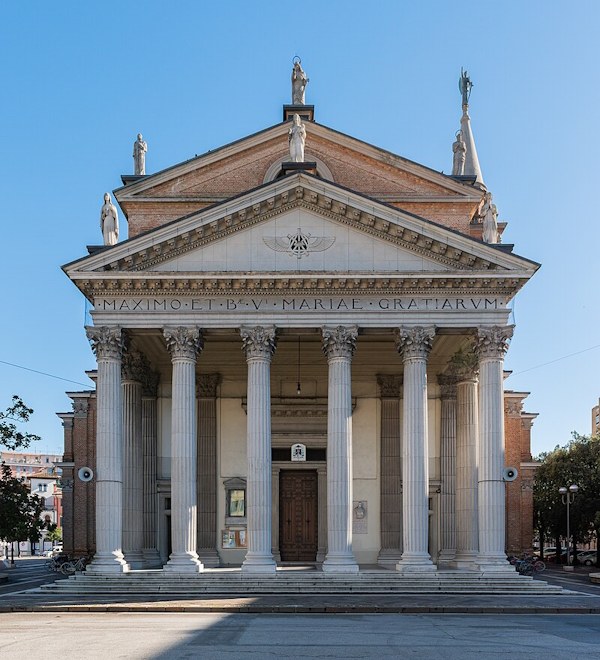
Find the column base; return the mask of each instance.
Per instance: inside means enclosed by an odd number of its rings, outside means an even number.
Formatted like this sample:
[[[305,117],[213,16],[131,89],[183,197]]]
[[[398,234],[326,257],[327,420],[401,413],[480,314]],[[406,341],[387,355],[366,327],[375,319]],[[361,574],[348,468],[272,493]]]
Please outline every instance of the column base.
[[[474,552],[458,552],[453,562],[451,563],[452,567],[461,570],[479,570],[477,563],[479,556],[478,552],[472,551]]]
[[[445,549],[440,552],[438,557],[438,561],[437,563],[438,567],[451,567],[456,557],[456,553],[455,549]]]
[[[502,572],[508,572],[515,573],[515,567],[509,563],[506,555],[502,555],[486,556],[478,555],[475,561],[475,568],[485,573],[491,572],[495,573]]]
[[[321,564],[325,561],[327,553],[325,548],[319,548],[316,555],[316,562]]]
[[[437,567],[431,560],[429,553],[403,553],[402,557],[396,566],[396,570],[403,573],[417,573],[432,574],[437,571]]]
[[[204,568],[203,564],[199,560],[197,555],[194,551],[189,553],[172,553],[167,563],[163,568],[164,572],[181,573],[199,573],[203,572]]]
[[[144,565],[142,566],[146,569],[155,568],[160,568],[164,565],[156,548],[145,548],[142,550],[143,558]]]
[[[402,553],[399,548],[395,549],[394,548],[390,549],[382,549],[379,554],[377,562],[378,565],[395,568],[401,559]]]
[[[123,555],[120,553],[96,553],[91,564],[88,565],[85,570],[87,573],[100,574],[107,574],[124,573],[129,572],[130,568],[129,564],[124,560]]]
[[[241,567],[242,573],[261,573],[275,576],[277,568],[277,566],[272,554],[264,555],[251,555],[248,553]]]
[[[359,568],[352,553],[348,554],[336,555],[328,553],[322,566],[322,571],[332,573],[345,573],[356,574],[359,572]]]
[[[124,554],[124,560],[129,564],[130,570],[139,570],[145,568],[144,557],[142,551],[125,551]]]
[[[220,558],[216,549],[214,548],[200,548],[198,551],[198,555],[199,559],[203,564],[205,568],[216,568],[221,565]]]

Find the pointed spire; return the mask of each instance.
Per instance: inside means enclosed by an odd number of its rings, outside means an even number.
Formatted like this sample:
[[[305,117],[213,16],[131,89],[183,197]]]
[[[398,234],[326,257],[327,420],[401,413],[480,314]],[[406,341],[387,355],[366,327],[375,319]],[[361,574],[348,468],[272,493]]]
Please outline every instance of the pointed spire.
[[[473,85],[469,77],[467,72],[461,69],[461,77],[459,80],[459,87],[462,97],[462,104],[463,114],[461,120],[461,126],[462,138],[465,144],[466,150],[463,176],[476,176],[476,182],[484,186],[483,178],[477,154],[468,111],[468,103],[471,91]]]

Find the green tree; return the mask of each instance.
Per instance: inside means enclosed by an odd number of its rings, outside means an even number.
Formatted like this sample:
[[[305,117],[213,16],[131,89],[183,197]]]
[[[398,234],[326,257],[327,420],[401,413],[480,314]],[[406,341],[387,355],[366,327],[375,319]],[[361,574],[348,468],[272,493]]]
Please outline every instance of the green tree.
[[[27,539],[37,541],[40,537],[45,524],[40,518],[43,508],[41,498],[36,495],[31,495],[29,487],[23,478],[13,477],[10,468],[3,462],[0,467],[2,474],[0,481],[0,538],[10,543],[22,541]],[[14,564],[14,555],[10,559]]]
[[[13,477],[10,469],[3,461],[0,465],[0,539],[10,542],[21,541],[28,539],[37,542],[41,536],[41,531],[45,524],[40,518],[43,507],[41,499],[36,495],[31,495],[30,490],[24,479]],[[21,398],[15,395],[12,399],[12,405],[7,408],[5,412],[0,412],[0,445],[4,445],[10,450],[14,450],[28,447],[31,442],[39,441],[40,437],[34,434],[20,431],[16,424],[28,422],[34,411],[25,405]],[[14,555],[11,560],[14,564]]]
[[[600,520],[600,438],[596,437],[583,436],[574,432],[569,444],[539,457],[542,463],[536,472],[534,491],[534,523],[540,535],[540,542],[549,535],[557,539],[561,536],[566,538],[566,508],[558,491],[559,487],[577,484],[580,488],[570,509],[570,529],[575,547],[578,543],[589,542],[594,536],[597,540]]]
[[[9,450],[13,451],[20,448],[28,447],[31,442],[39,441],[40,437],[36,435],[19,431],[15,423],[23,423],[29,421],[30,417],[33,413],[33,409],[27,407],[19,396],[16,395],[12,397],[12,405],[7,408],[5,412],[0,412],[0,445],[5,445]]]
[[[45,537],[45,540],[53,544],[57,542],[62,541],[62,529],[55,524],[49,524],[48,527],[48,532]]]

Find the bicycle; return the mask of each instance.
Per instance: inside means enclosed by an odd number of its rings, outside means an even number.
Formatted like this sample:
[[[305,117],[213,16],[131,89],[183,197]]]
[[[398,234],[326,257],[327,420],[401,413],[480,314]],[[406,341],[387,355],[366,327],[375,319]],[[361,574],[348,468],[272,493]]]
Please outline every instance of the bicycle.
[[[45,562],[46,569],[58,572],[60,571],[62,566],[69,561],[69,555],[63,554],[52,558]]]
[[[76,572],[84,571],[86,567],[89,562],[88,558],[83,556],[73,561],[68,561],[62,564],[59,571],[65,575],[72,575]]]

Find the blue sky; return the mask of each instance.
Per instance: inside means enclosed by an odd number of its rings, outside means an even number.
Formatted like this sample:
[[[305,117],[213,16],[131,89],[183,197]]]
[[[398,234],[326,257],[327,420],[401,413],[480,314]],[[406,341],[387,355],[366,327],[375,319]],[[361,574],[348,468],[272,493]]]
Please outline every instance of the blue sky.
[[[600,171],[599,90],[597,27],[600,23],[600,2],[497,1],[458,4],[441,0],[307,3],[255,2],[174,2],[5,2],[0,9],[1,100],[0,109],[0,179],[2,187],[0,410],[18,393],[36,412],[28,428],[44,437],[38,448],[53,451],[62,448],[62,428],[54,413],[71,409],[65,391],[82,387],[9,366],[6,361],[86,384],[85,370],[96,366],[84,332],[85,307],[83,298],[59,268],[86,253],[86,245],[100,243],[99,216],[103,192],[120,186],[120,174],[132,172],[131,148],[138,131],[148,141],[147,172],[154,172],[279,122],[282,104],[290,101],[289,76],[293,55],[300,55],[309,78],[307,102],[315,104],[319,122],[438,170],[451,170],[451,145],[461,117],[457,79],[464,66],[474,82],[470,111],[483,176],[508,227],[502,240],[515,244],[515,252],[544,265],[515,301],[516,332],[505,365],[514,372],[505,386],[531,393],[525,408],[540,415],[533,428],[533,448],[537,453],[568,441],[571,430],[590,433],[591,407],[598,402],[600,355],[597,252],[599,214],[595,203]]]

